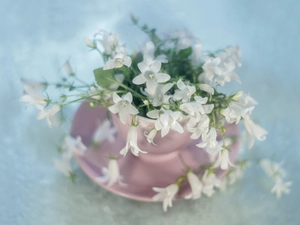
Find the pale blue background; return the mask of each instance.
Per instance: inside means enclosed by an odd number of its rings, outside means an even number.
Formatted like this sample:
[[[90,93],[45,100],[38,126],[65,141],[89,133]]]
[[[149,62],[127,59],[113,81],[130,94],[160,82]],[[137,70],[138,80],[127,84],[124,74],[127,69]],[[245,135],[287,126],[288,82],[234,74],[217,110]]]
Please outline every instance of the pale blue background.
[[[50,1],[33,0],[29,1],[15,0],[17,1],[1,0],[0,5],[0,122],[0,225],[33,225],[130,224],[226,224],[231,225],[250,224],[261,225],[274,224],[283,225],[300,223],[299,212],[299,198],[300,183],[299,166],[300,89],[300,53],[300,2],[295,0],[268,0],[192,1],[186,0],[144,1],[98,0],[82,1],[78,0]],[[58,156],[54,148],[68,128],[49,130],[44,121],[35,121],[36,111],[32,108],[26,109],[18,100],[22,93],[21,77],[54,81],[61,75],[61,65],[69,58],[82,78],[89,80],[93,79],[92,70],[102,64],[96,53],[88,52],[82,40],[84,36],[91,37],[99,28],[122,34],[121,38],[130,49],[145,41],[146,37],[139,30],[132,26],[128,16],[131,11],[142,21],[156,28],[160,34],[175,28],[186,28],[200,38],[205,49],[218,49],[230,44],[239,45],[243,54],[243,67],[238,70],[243,84],[236,87],[250,93],[260,103],[256,108],[253,117],[270,132],[265,142],[257,143],[251,151],[245,151],[251,158],[270,157],[276,161],[283,161],[288,174],[287,179],[293,181],[290,195],[285,195],[279,200],[269,193],[272,186],[258,166],[254,165],[246,173],[244,178],[224,193],[218,193],[211,199],[205,198],[195,201],[178,201],[167,213],[163,213],[161,204],[140,203],[122,198],[105,191],[92,182],[77,168],[78,182],[74,185],[53,169],[52,158]],[[72,107],[67,112],[71,118],[76,108]]]

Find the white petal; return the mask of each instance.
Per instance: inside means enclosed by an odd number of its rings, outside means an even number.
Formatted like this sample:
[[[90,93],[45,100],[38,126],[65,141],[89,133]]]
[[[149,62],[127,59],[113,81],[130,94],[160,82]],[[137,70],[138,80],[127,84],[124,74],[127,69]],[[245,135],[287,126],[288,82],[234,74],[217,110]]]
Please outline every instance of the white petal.
[[[181,78],[179,81],[178,79],[177,86],[180,90],[182,90],[186,88],[186,85],[182,82]]]
[[[125,66],[130,67],[132,62],[132,60],[129,56],[125,56],[124,59],[124,65],[127,65]]]
[[[203,148],[207,146],[207,143],[205,142],[201,142],[196,145],[196,146],[200,148]]]
[[[123,99],[129,102],[130,104],[132,102],[133,98],[131,92],[129,92],[123,96]]]
[[[114,92],[113,95],[113,101],[114,103],[118,103],[118,102],[122,101],[122,99],[119,95]]]
[[[113,59],[111,59],[107,61],[103,68],[103,70],[107,70],[115,68],[116,64],[115,66],[115,60]]]
[[[120,154],[124,156],[125,157],[129,149],[128,150],[128,146],[125,146],[120,152]]]
[[[167,81],[171,78],[170,75],[163,73],[158,73],[157,76],[157,81],[158,83],[162,83]]]
[[[209,105],[204,105],[202,106],[204,111],[206,114],[210,114],[212,111],[214,107],[214,104],[207,104]]]
[[[181,125],[176,121],[172,124],[172,129],[178,132],[179,133],[183,133],[184,131]]]
[[[130,105],[129,108],[129,113],[133,115],[135,115],[139,113],[139,112],[134,106]]]
[[[158,84],[155,80],[147,80],[146,83],[147,89],[146,91],[151,95],[153,95],[155,93],[156,89],[156,88]]]
[[[163,128],[162,126],[161,133],[161,137],[163,137],[169,133],[170,127],[166,126],[164,126]]]
[[[143,74],[141,74],[139,75],[132,80],[133,83],[137,85],[143,84],[147,81],[146,80]]]
[[[124,124],[128,123],[127,122],[127,119],[128,113],[123,111],[120,111],[119,114],[120,121]]]
[[[148,71],[148,65],[146,63],[142,62],[140,63],[138,63],[138,67],[141,72],[144,73],[147,69]]]
[[[210,85],[206,84],[200,84],[199,86],[201,90],[202,90],[212,95],[214,94],[214,87],[213,89]]]
[[[117,104],[116,104],[114,105],[113,105],[107,108],[110,110],[110,111],[114,114],[118,113],[120,110]]]
[[[161,111],[157,110],[151,110],[153,111],[149,111],[147,114],[148,117],[155,119],[159,118],[159,112]]]
[[[151,66],[151,70],[155,73],[158,73],[161,67],[161,62],[157,61],[154,61]]]
[[[164,95],[167,91],[169,91],[173,86],[173,84],[172,83],[169,83],[165,84],[162,88],[162,90],[161,90]]]

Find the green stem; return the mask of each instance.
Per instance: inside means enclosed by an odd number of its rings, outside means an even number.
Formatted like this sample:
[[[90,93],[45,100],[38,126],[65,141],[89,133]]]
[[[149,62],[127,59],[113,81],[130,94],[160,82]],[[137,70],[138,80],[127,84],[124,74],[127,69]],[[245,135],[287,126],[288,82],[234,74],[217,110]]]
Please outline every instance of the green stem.
[[[138,93],[132,89],[128,87],[122,83],[119,82],[115,80],[109,79],[107,80],[109,80],[116,83],[117,84],[125,89],[129,91],[134,95],[137,97],[142,98],[140,99],[145,99],[145,96],[142,95]]]
[[[89,84],[79,78],[75,75],[71,77],[74,77],[72,78],[83,84],[87,86],[85,87],[90,86]]]

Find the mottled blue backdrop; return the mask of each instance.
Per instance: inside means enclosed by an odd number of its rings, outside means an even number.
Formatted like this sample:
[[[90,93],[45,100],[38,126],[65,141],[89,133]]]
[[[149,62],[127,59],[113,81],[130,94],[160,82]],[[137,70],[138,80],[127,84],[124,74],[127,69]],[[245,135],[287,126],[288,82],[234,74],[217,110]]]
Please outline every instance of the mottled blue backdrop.
[[[0,149],[0,225],[54,225],[144,224],[178,225],[187,224],[263,225],[272,224],[285,225],[289,224],[300,225],[299,208],[300,175],[298,171],[300,158],[299,144],[300,110],[300,53],[300,2],[296,0],[239,0],[217,1],[187,0],[183,1],[167,0],[162,1],[154,0],[92,0],[88,1],[74,0],[54,1],[46,0],[16,1],[0,0]],[[242,51],[243,67],[238,70],[243,84],[231,86],[237,90],[242,89],[253,96],[259,103],[252,117],[270,132],[265,142],[257,142],[252,150],[246,150],[244,155],[252,158],[269,157],[276,161],[282,162],[288,173],[287,179],[293,181],[290,195],[285,195],[279,200],[269,193],[272,186],[258,166],[254,164],[251,169],[247,170],[243,179],[223,193],[218,193],[211,199],[204,197],[196,201],[179,201],[165,214],[160,204],[141,203],[116,196],[100,188],[86,177],[80,169],[76,170],[78,176],[77,185],[73,184],[54,169],[52,159],[58,155],[55,149],[68,127],[48,129],[45,121],[35,121],[36,111],[32,108],[25,109],[25,105],[18,102],[23,90],[20,78],[55,81],[61,74],[61,66],[69,58],[80,76],[88,81],[93,79],[92,70],[102,64],[96,53],[88,51],[83,41],[83,37],[90,37],[100,29],[121,33],[121,40],[131,49],[146,41],[146,36],[132,25],[129,18],[130,13],[149,25],[157,28],[158,32],[162,34],[174,29],[185,28],[201,39],[205,50],[217,49],[230,45],[239,45]],[[66,112],[71,118],[77,107],[71,107]]]

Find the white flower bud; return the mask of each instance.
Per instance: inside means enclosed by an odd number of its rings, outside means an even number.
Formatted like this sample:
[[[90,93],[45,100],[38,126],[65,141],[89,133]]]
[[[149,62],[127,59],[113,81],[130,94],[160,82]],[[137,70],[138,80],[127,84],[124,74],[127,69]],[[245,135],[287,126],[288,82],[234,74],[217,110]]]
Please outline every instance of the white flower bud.
[[[86,43],[88,47],[92,48],[96,48],[96,45],[93,43],[95,42],[93,42],[89,39],[85,37],[84,39],[83,39],[85,43]]]

